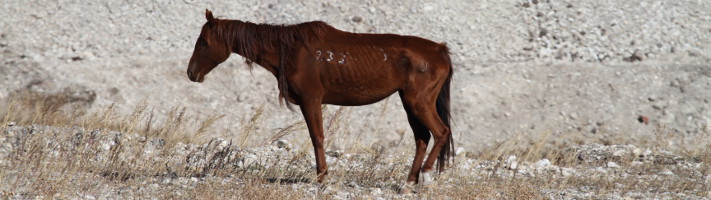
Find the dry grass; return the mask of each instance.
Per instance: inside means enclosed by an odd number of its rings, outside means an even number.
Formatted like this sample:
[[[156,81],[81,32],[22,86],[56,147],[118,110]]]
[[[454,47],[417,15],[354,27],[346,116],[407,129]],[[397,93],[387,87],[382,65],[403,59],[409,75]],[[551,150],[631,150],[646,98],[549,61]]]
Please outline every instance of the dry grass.
[[[454,168],[440,175],[435,184],[417,187],[417,194],[397,195],[411,163],[412,148],[399,146],[401,142],[391,148],[387,148],[355,145],[345,151],[328,151],[330,170],[327,182],[321,185],[314,183],[315,177],[311,145],[296,145],[286,150],[272,150],[276,157],[261,156],[249,149],[262,148],[294,132],[304,131],[305,126],[302,121],[274,131],[261,141],[251,138],[262,121],[262,108],[245,120],[240,141],[225,141],[217,139],[204,138],[209,127],[223,116],[215,116],[199,121],[187,114],[183,108],[174,108],[163,120],[158,121],[151,108],[143,102],[129,115],[120,115],[113,106],[91,113],[64,101],[30,95],[14,99],[5,105],[0,113],[2,125],[0,141],[8,154],[0,156],[0,198],[61,198],[120,197],[172,199],[307,199],[360,198],[489,199],[600,198],[610,198],[640,194],[655,198],[666,193],[681,193],[704,197],[711,189],[706,178],[710,172],[711,150],[708,138],[695,140],[696,148],[684,148],[672,153],[681,156],[686,163],[701,165],[697,168],[687,168],[663,162],[645,162],[641,165],[632,167],[635,157],[611,158],[593,162],[580,161],[576,152],[570,150],[571,144],[558,144],[552,141],[552,133],[530,136],[523,135],[506,140],[479,154],[460,155]],[[543,173],[533,176],[521,174],[504,166],[505,159],[515,155],[523,166],[544,159],[550,159],[553,165],[575,169],[584,176],[561,176],[559,172]],[[345,108],[340,108],[324,116],[325,127],[329,134],[355,134],[341,120],[351,112]],[[646,144],[635,144],[640,147],[661,151],[678,137],[660,128],[655,139]],[[598,173],[597,169],[610,160],[624,166],[607,173]],[[670,171],[674,176],[660,176],[661,171]],[[249,163],[244,159],[253,154],[254,162]],[[246,144],[261,144],[245,150]]]

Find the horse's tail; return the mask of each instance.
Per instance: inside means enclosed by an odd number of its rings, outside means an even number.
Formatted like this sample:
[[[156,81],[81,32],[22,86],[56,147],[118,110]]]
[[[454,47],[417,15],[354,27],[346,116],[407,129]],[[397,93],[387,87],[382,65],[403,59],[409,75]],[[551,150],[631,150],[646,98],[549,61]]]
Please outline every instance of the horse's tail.
[[[437,167],[439,172],[442,172],[447,164],[450,158],[454,159],[453,158],[454,146],[453,138],[451,130],[450,121],[451,117],[450,112],[450,85],[453,73],[453,70],[449,50],[445,43],[438,49],[441,55],[449,67],[449,73],[444,83],[441,88],[438,96],[436,102],[436,107],[439,117],[450,131],[447,136],[446,141],[439,154]]]

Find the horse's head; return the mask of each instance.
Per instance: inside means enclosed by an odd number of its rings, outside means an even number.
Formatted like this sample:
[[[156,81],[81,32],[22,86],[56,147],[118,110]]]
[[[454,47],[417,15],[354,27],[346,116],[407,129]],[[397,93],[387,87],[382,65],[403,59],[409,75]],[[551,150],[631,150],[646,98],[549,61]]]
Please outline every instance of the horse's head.
[[[194,82],[204,82],[204,76],[217,66],[228,58],[231,52],[228,45],[224,40],[217,30],[216,27],[219,22],[219,19],[214,18],[211,12],[206,9],[206,14],[205,14],[207,21],[203,26],[200,35],[196,42],[193,54],[189,62],[187,73],[190,80]]]

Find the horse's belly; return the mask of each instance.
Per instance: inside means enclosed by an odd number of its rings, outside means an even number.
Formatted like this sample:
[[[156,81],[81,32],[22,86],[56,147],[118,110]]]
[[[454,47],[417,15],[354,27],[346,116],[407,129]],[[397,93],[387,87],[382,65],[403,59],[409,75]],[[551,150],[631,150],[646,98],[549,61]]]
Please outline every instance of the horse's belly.
[[[348,106],[353,106],[371,104],[382,100],[388,97],[399,89],[393,84],[386,86],[380,84],[364,83],[361,84],[353,83],[352,84],[336,85],[334,84],[325,86],[325,93],[323,103]]]
[[[325,90],[324,103],[340,105],[363,105],[377,102],[391,95],[400,88],[406,77],[406,71],[393,59],[385,60],[381,57],[368,56],[367,54],[360,54],[355,51],[352,56],[343,56],[341,62],[319,62],[321,71],[321,80]]]

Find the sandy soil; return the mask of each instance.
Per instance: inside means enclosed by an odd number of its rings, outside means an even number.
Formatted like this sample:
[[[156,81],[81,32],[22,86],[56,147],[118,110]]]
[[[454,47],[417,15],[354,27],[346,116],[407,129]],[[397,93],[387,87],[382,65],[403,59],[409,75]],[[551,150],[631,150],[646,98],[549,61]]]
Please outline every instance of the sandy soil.
[[[662,0],[604,1],[463,1],[347,1],[333,2],[264,0],[260,1],[128,1],[68,1],[34,2],[9,0],[0,7],[0,56],[0,99],[6,100],[25,90],[48,95],[64,94],[76,104],[99,110],[115,103],[121,112],[129,113],[144,100],[159,116],[164,116],[174,107],[184,107],[199,120],[218,115],[225,115],[208,135],[237,140],[239,127],[261,107],[265,109],[260,130],[273,131],[303,120],[300,114],[279,106],[275,80],[265,69],[246,69],[241,57],[235,55],[211,73],[203,84],[190,83],[184,72],[200,27],[204,22],[204,9],[209,8],[219,17],[263,23],[295,23],[321,19],[340,29],[357,32],[392,33],[414,35],[449,44],[455,66],[452,103],[456,144],[470,151],[478,151],[494,142],[521,135],[551,134],[562,140],[570,135],[598,142],[623,144],[643,142],[660,130],[689,135],[711,134],[711,64],[711,5],[702,1],[671,2]],[[348,126],[335,135],[357,135],[364,144],[385,145],[400,138],[400,133],[410,134],[399,100],[395,95],[383,103],[345,109]],[[325,115],[331,116],[338,108],[329,105]],[[640,116],[648,117],[650,123],[639,123]],[[333,149],[346,149],[349,145],[334,145]],[[292,137],[305,138],[307,133],[303,132]]]

